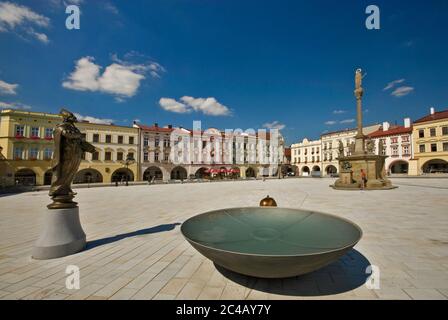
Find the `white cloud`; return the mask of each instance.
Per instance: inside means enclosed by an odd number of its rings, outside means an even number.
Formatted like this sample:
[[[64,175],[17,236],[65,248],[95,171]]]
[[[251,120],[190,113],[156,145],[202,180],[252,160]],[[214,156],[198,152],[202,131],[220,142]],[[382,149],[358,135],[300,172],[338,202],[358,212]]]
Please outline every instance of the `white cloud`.
[[[44,43],[48,43],[49,40],[46,34],[34,30],[31,26],[34,26],[42,28],[48,28],[50,24],[50,19],[42,15],[37,13],[25,6],[16,4],[9,2],[0,2],[0,32],[13,32],[18,34],[19,36],[24,37],[22,34],[27,34],[35,38]]]
[[[0,101],[0,109],[18,109],[27,110],[31,109],[31,106],[21,103],[17,102],[7,103],[9,102],[4,102]]]
[[[215,98],[211,97],[207,98],[196,98],[188,96],[184,96],[180,98],[180,101],[170,98],[162,98],[159,100],[159,104],[164,110],[177,113],[190,113],[193,111],[197,112],[201,112],[206,115],[215,116],[227,116],[231,114],[230,109],[224,105],[218,102]]]
[[[355,119],[347,119],[340,121],[340,124],[347,124],[355,122]]]
[[[407,86],[403,86],[394,90],[391,94],[393,96],[398,97],[402,97],[407,95],[414,91],[414,88],[412,87]]]
[[[382,90],[385,91],[386,91],[393,88],[394,87],[398,84],[402,83],[406,80],[404,79],[398,79],[400,80],[395,80],[387,84],[387,86]]]
[[[271,129],[275,129],[282,130],[287,127],[286,126],[286,125],[281,123],[278,121],[274,121],[270,123],[267,123],[263,124],[263,128]]]
[[[176,99],[168,98],[161,98],[159,101],[159,105],[165,110],[170,112],[179,113],[190,113],[191,109],[186,105],[175,100]]]
[[[337,123],[338,122],[334,121],[330,120],[332,121],[327,121],[326,120],[325,125],[333,125]]]
[[[338,109],[339,110],[335,110],[334,109],[333,114],[342,114],[346,113],[346,110]]]
[[[76,113],[74,113],[74,114],[78,120],[79,121],[87,121],[91,123],[100,124],[111,124],[115,121],[114,120],[110,119],[105,119],[97,118],[90,116],[84,116],[80,114]]]
[[[216,99],[212,97],[204,98],[195,98],[188,96],[183,96],[180,100],[190,106],[194,111],[201,112],[206,115],[217,116],[225,116],[230,115],[230,111],[228,107],[219,103]]]
[[[77,61],[75,69],[61,85],[65,88],[80,91],[90,91],[95,92],[97,91],[110,94],[117,96],[117,102],[123,102],[123,98],[128,98],[134,96],[137,92],[140,86],[141,81],[145,79],[145,73],[150,70],[153,63],[149,64],[134,64],[118,59],[114,54],[112,58],[115,62],[105,68],[104,72],[101,74],[101,66],[95,64],[93,57],[83,57]]]
[[[0,80],[0,94],[3,94],[16,95],[16,90],[18,86],[18,84],[11,84],[4,81]]]
[[[104,2],[106,3],[103,3],[102,7],[106,10],[116,15],[120,14],[119,13],[119,12],[116,6],[109,2]]]

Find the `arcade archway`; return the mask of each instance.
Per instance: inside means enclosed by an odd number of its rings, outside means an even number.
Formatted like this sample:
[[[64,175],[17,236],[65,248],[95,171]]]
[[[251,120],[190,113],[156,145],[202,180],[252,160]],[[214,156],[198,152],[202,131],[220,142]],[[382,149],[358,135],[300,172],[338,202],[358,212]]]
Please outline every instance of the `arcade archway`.
[[[78,172],[75,176],[73,182],[74,184],[95,183],[102,183],[103,179],[102,174],[98,171],[94,169],[83,169]]]

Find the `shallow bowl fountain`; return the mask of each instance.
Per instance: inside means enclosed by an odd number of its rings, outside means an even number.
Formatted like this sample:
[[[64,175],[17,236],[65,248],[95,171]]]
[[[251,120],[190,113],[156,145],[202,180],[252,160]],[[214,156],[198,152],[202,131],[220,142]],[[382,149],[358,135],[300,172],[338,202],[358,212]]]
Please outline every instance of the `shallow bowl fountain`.
[[[181,231],[189,243],[202,254],[218,265],[235,272],[246,275],[263,278],[285,278],[305,274],[321,268],[336,260],[352,248],[360,239],[362,235],[361,229],[355,224],[346,219],[323,213],[294,209],[267,207],[245,207],[211,211],[193,217],[184,222],[181,227]]]

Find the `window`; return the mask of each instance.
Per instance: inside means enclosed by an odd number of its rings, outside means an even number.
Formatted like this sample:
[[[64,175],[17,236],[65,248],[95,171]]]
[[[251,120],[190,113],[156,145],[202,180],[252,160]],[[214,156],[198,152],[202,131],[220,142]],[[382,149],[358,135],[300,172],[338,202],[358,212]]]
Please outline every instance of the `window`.
[[[117,152],[117,161],[122,161],[123,159],[123,152]]]
[[[39,151],[37,147],[31,147],[29,150],[29,159],[31,160],[35,160],[39,157],[38,156]]]
[[[99,153],[100,152],[96,151],[92,153],[92,160],[94,161],[98,161],[99,159]]]
[[[106,152],[105,153],[105,161],[111,161],[112,159],[112,153],[108,151]]]
[[[128,152],[128,158],[130,159],[134,159],[134,153],[130,152],[129,154]]]
[[[110,135],[106,135],[106,143],[111,143],[112,141],[112,136]]]
[[[129,137],[129,144],[134,144],[134,137]]]
[[[148,152],[144,152],[143,156],[143,160],[144,162],[148,162],[149,160],[149,153]]]
[[[431,144],[431,152],[437,152],[437,144]]]
[[[157,162],[159,161],[159,154],[160,153],[156,152],[154,154],[154,161]]]
[[[23,137],[24,135],[24,126],[22,125],[16,125],[15,130],[15,136],[18,137]]]
[[[396,156],[400,155],[398,153],[398,146],[393,146],[392,149],[392,156]]]
[[[31,130],[31,137],[34,138],[38,138],[39,136],[39,128],[37,127],[32,127]]]
[[[444,143],[443,144],[443,150],[444,152],[448,151],[448,143],[446,142]]]
[[[170,145],[170,140],[167,138],[165,138],[164,141],[164,147],[169,147]]]
[[[15,147],[14,150],[14,159],[17,160],[21,160],[23,156],[23,148],[21,147]]]
[[[165,153],[164,156],[164,161],[168,161],[169,159],[169,153]]]
[[[52,138],[53,136],[53,129],[51,128],[45,128],[45,138],[48,139]]]
[[[402,136],[401,139],[402,142],[409,142],[409,136]]]
[[[425,145],[423,144],[421,145],[419,145],[419,152],[422,153],[426,152],[425,147]]]
[[[442,127],[442,135],[448,135],[448,126],[444,126],[446,127]]]
[[[391,140],[391,144],[397,144],[398,142],[398,137],[392,137]]]
[[[143,142],[143,146],[146,147],[149,145],[149,137],[148,136],[144,136]]]
[[[94,143],[98,143],[99,141],[99,134],[93,134],[93,141]]]
[[[157,147],[159,147],[159,137],[156,137],[154,142],[154,146]]]
[[[430,135],[431,137],[435,137],[436,135],[436,128],[430,128]]]
[[[123,144],[123,136],[118,136],[118,144]]]
[[[404,144],[403,149],[402,151],[404,156],[409,155],[410,155],[410,147],[409,145],[405,145]]]
[[[44,151],[44,160],[48,160],[52,159],[53,154],[53,150],[50,148],[45,148]]]
[[[419,132],[419,138],[424,138],[424,129],[420,129]]]
[[[87,134],[86,133],[82,133],[82,138],[85,142],[87,139]]]

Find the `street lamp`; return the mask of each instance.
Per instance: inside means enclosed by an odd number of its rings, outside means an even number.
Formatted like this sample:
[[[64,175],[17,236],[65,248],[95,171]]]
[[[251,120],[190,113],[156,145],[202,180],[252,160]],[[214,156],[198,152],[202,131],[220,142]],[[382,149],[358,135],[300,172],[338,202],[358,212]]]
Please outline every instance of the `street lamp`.
[[[128,154],[125,161],[124,160],[124,164],[126,168],[126,186],[130,185],[128,183],[129,178],[128,171],[129,171],[128,167],[133,164],[135,163],[135,158],[134,160],[133,155]]]

